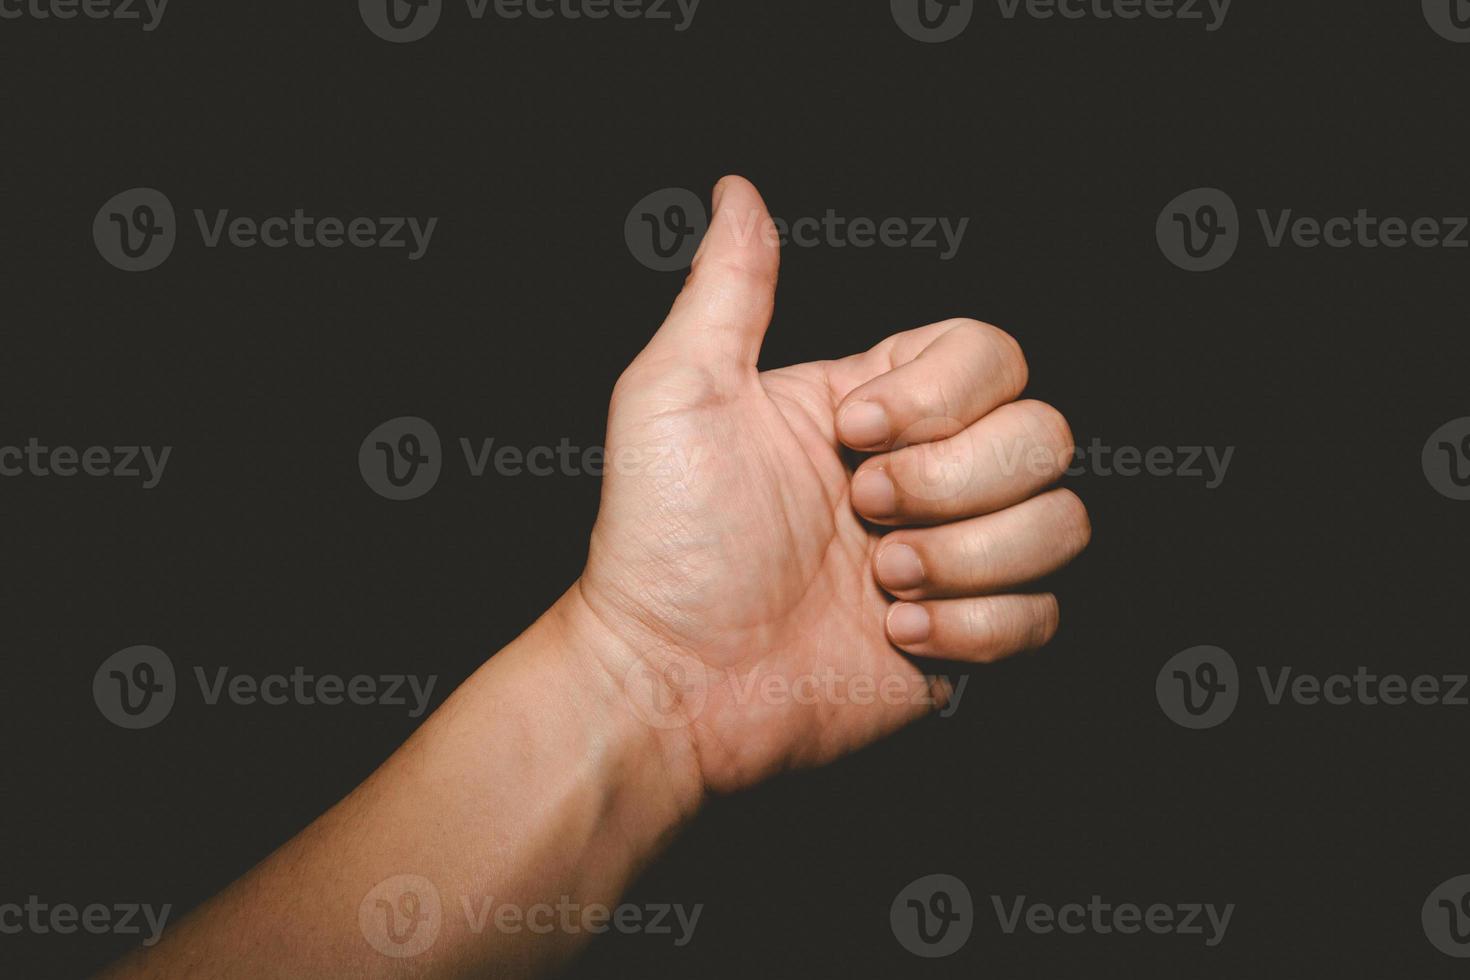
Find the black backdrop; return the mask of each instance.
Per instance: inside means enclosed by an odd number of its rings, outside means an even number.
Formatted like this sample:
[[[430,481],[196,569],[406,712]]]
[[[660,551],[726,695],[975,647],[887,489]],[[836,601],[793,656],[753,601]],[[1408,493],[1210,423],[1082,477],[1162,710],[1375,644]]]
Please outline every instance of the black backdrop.
[[[1470,506],[1434,492],[1419,463],[1428,434],[1466,410],[1466,250],[1268,247],[1254,213],[1465,215],[1463,103],[1470,48],[1436,36],[1416,3],[1237,0],[1219,31],[1181,20],[1006,19],[988,2],[959,39],[922,45],[900,32],[886,3],[704,2],[688,31],[657,21],[473,20],[454,2],[423,41],[386,44],[342,1],[329,4],[171,5],[157,30],[113,21],[2,20],[4,361],[0,445],[173,446],[165,478],[151,491],[125,479],[0,478],[3,536],[0,727],[5,736],[0,901],[198,903],[252,865],[365,777],[419,723],[400,708],[208,705],[184,695],[162,724],[137,732],[110,725],[91,699],[93,673],[109,654],[139,643],[164,649],[179,669],[438,674],[435,702],[562,592],[580,568],[599,490],[593,477],[469,478],[452,457],[433,492],[407,504],[376,497],[357,472],[358,443],[386,418],[422,415],[444,435],[523,445],[600,442],[609,387],[659,322],[681,278],[642,267],[623,242],[624,217],[641,197],[664,186],[707,190],[726,171],[751,176],[778,215],[970,217],[957,258],[917,249],[789,248],[765,365],[847,354],[898,330],[957,314],[1004,325],[1028,350],[1035,394],[1065,410],[1082,444],[1237,447],[1226,480],[1085,475],[1071,481],[1093,513],[1094,546],[1058,582],[1065,630],[1047,652],[972,673],[960,709],[822,772],[801,774],[711,806],[629,897],[706,906],[690,945],[648,935],[603,937],[577,963],[579,976],[1447,976],[1465,969],[1426,940],[1419,908],[1438,883],[1468,871],[1463,752],[1470,707],[1267,705],[1255,670],[1463,672],[1463,551]],[[437,215],[430,252],[414,263],[400,250],[205,249],[191,225],[193,208],[257,215]],[[1236,903],[1227,937],[1211,949],[1198,936],[1003,934],[988,896],[1084,902],[1095,893],[1110,901]],[[95,213],[114,194],[140,185],[164,191],[180,213],[180,241],[159,269],[128,275],[103,262],[90,234]],[[888,906],[907,882],[940,871],[965,880],[978,907],[974,935],[953,957],[919,960],[895,941]],[[1185,731],[1159,710],[1154,679],[1169,656],[1202,643],[1230,651],[1245,687],[1233,718],[1210,731]],[[1226,189],[1241,210],[1241,245],[1221,270],[1186,273],[1160,254],[1154,220],[1174,196],[1197,186]],[[100,967],[135,938],[0,934],[0,975],[74,976]]]

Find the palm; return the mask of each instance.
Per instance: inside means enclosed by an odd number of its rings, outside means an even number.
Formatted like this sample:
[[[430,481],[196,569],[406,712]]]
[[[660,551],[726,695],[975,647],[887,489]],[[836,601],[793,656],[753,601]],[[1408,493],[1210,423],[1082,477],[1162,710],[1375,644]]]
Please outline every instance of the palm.
[[[587,581],[650,628],[664,649],[657,658],[688,659],[703,675],[688,723],[707,782],[720,789],[744,786],[782,767],[822,763],[863,745],[925,712],[932,703],[926,679],[886,638],[882,620],[889,600],[873,581],[870,561],[878,536],[853,513],[847,496],[850,477],[835,430],[834,409],[851,388],[866,380],[858,358],[843,362],[815,363],[749,376],[722,395],[699,373],[658,371],[646,380],[632,372],[614,402],[608,437],[610,469],[593,555],[617,555],[616,572],[591,564]]]

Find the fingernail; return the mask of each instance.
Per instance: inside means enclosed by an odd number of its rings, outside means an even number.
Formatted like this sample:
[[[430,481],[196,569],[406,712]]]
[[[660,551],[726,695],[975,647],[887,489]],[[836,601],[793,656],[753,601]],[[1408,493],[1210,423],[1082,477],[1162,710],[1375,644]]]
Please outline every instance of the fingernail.
[[[886,545],[879,551],[875,565],[877,577],[880,585],[891,591],[901,591],[915,588],[922,584],[925,574],[923,566],[918,554],[911,546],[895,543]]]
[[[914,603],[897,603],[890,608],[887,621],[889,636],[894,643],[900,646],[920,644],[928,639],[931,627],[930,617],[924,606]]]
[[[727,188],[727,180],[723,178],[715,185],[712,192],[711,209],[712,213],[718,211],[723,197]]]
[[[848,405],[842,412],[838,420],[839,435],[844,443],[858,449],[879,446],[887,442],[890,434],[890,423],[885,410],[877,402],[859,401]]]
[[[869,517],[889,517],[897,510],[896,492],[891,480],[883,470],[874,468],[859,472],[854,479],[850,490],[853,506],[858,512]]]

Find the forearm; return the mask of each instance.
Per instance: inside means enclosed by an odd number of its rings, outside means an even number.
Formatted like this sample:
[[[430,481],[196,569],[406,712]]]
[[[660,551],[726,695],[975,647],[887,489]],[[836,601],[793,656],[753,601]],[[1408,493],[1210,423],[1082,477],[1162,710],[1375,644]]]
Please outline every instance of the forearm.
[[[112,977],[460,976],[492,969],[496,976],[540,973],[566,959],[589,934],[582,918],[588,905],[613,905],[631,878],[699,804],[698,772],[679,740],[646,725],[631,711],[599,645],[610,642],[573,590],[525,633],[478,671],[363,785],[235,884],[192,914],[157,945],[118,964]],[[497,908],[560,904],[580,912],[560,912],[550,932],[498,925]],[[396,876],[415,876],[406,899],[403,882],[378,887]]]

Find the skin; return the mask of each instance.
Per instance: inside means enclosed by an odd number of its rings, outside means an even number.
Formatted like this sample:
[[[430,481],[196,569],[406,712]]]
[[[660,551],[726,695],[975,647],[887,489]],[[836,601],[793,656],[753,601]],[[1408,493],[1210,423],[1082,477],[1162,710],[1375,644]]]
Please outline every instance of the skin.
[[[762,372],[755,365],[774,307],[780,243],[759,192],[740,177],[717,184],[710,230],[667,320],[614,389],[607,440],[609,465],[585,571],[571,589],[523,635],[485,664],[365,784],[221,894],[105,973],[109,977],[537,976],[563,965],[607,921],[605,911],[710,794],[738,791],[783,770],[826,763],[878,739],[946,703],[947,683],[925,677],[906,654],[985,663],[1047,643],[1058,626],[1056,598],[1018,590],[1065,564],[1086,546],[1090,533],[1085,507],[1068,490],[1047,490],[1071,460],[1072,438],[1061,414],[1039,402],[1019,401],[1028,371],[1017,343],[996,327],[954,319],[897,334],[863,354]],[[477,917],[486,898],[527,909],[540,903],[564,906],[550,932]],[[421,920],[405,944],[384,938],[389,924],[405,934],[411,890]]]

